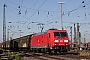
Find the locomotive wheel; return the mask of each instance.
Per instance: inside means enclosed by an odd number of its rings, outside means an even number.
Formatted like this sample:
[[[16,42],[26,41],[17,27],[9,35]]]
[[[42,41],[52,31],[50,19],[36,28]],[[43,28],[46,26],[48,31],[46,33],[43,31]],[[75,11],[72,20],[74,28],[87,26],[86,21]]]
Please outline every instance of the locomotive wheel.
[[[36,50],[37,54],[39,52],[37,48]]]
[[[57,54],[57,50],[56,51],[55,49],[54,54]]]
[[[45,54],[47,51],[45,47],[44,52]]]
[[[42,54],[44,50],[45,49],[41,49]]]
[[[50,50],[49,53],[49,54],[53,55],[54,54],[54,50]]]

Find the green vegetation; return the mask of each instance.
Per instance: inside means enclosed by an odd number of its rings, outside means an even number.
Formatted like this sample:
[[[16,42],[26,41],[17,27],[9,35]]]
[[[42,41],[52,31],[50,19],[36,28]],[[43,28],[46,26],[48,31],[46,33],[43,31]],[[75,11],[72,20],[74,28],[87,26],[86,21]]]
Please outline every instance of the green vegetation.
[[[21,58],[19,54],[16,55],[14,60],[21,60]]]
[[[8,55],[11,59],[16,60],[21,60],[21,58],[19,54],[20,53],[16,54],[13,52],[8,52]]]

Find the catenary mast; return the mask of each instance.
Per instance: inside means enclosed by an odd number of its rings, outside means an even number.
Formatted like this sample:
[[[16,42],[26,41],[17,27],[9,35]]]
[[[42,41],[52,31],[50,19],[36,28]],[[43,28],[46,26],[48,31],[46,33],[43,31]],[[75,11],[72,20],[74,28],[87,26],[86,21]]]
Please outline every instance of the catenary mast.
[[[3,11],[3,47],[5,50],[6,52],[6,42],[5,44],[6,38],[6,23],[5,14],[5,10],[6,4],[2,5],[4,6]]]

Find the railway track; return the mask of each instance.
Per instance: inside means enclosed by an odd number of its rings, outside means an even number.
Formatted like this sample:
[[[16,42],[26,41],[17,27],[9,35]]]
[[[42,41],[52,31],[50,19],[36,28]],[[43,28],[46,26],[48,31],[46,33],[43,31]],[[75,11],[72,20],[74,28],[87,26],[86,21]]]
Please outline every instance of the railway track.
[[[31,57],[32,59],[30,60],[36,60],[34,59],[39,60],[64,60],[66,59],[52,57],[50,56],[52,55],[40,53],[36,53],[34,54],[33,54],[26,58],[25,56],[23,59],[25,58],[28,59]],[[25,55],[26,55],[26,54],[25,53]]]
[[[49,54],[43,54],[43,53],[35,53],[34,54],[32,53],[32,54],[29,54],[29,53],[26,54],[25,52],[25,55],[26,57],[22,57],[24,59],[25,58],[30,60],[31,59],[31,60],[35,60],[36,59],[36,60],[82,60],[83,59],[83,60],[90,60],[90,57],[89,56],[71,55],[70,54],[66,54],[66,55],[60,55],[60,54],[57,54],[57,55],[49,55]],[[28,55],[27,57],[26,55]],[[32,57],[30,58],[30,57]],[[32,59],[31,58],[32,58]]]
[[[22,60],[90,60],[90,56],[83,56],[71,54],[72,53],[66,54],[52,54],[54,55],[41,53],[29,52],[20,52],[19,55],[20,55]],[[0,55],[0,58],[2,56],[2,59],[3,57],[5,55]],[[18,52],[15,52],[15,54],[18,54]]]

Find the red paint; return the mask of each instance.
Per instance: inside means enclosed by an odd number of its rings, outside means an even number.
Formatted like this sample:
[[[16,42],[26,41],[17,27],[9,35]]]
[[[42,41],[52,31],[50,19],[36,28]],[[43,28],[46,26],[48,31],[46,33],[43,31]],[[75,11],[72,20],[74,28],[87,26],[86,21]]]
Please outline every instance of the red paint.
[[[69,45],[69,42],[68,34],[66,30],[49,30],[45,33],[44,33],[37,35],[33,35],[33,37],[31,37],[31,47],[37,47],[35,48],[44,47],[46,46],[47,48],[49,45],[49,48],[51,48],[55,46],[55,45],[60,46],[65,46]],[[54,37],[54,32],[65,32],[66,34],[67,35],[63,37],[61,36]],[[65,42],[64,40],[68,41],[68,42]],[[56,39],[56,43],[55,41]],[[57,41],[58,39],[58,43]]]

